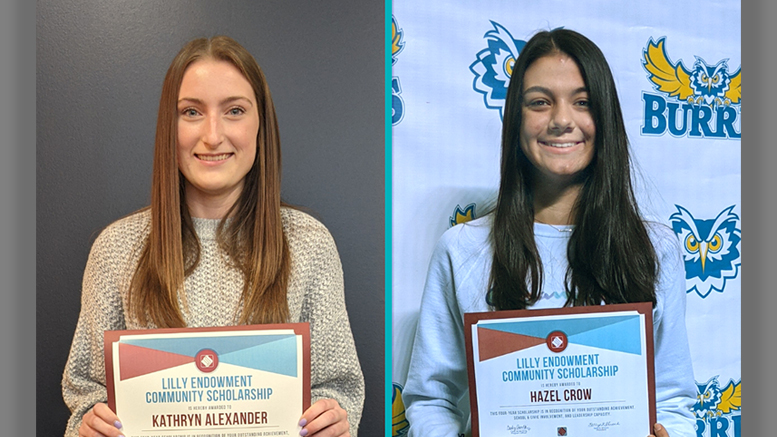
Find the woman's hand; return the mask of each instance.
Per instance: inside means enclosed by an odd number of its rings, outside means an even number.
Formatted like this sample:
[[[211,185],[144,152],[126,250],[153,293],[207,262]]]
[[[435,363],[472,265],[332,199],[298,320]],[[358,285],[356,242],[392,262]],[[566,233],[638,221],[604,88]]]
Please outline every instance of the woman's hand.
[[[307,437],[330,437],[341,436],[350,437],[350,429],[347,417],[347,413],[335,399],[322,399],[317,401],[309,408],[304,412],[300,422],[301,430],[299,435]]]
[[[654,433],[647,437],[669,437],[669,435],[665,428],[659,423],[654,424]]]
[[[79,432],[79,437],[119,437],[123,435],[120,430],[122,426],[114,412],[104,403],[98,403],[83,416]]]

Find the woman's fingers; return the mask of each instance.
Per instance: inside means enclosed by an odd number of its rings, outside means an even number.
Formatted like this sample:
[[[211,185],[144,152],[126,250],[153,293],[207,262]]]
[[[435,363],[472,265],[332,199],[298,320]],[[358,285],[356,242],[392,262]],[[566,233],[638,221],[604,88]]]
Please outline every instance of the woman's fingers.
[[[105,403],[98,403],[84,415],[79,431],[79,436],[88,437],[118,437],[122,436],[121,428],[121,424],[114,412]]]
[[[347,419],[347,413],[344,409],[340,407],[338,402],[333,399],[321,399],[313,404],[303,415],[299,424],[303,427],[300,433],[301,436],[310,437],[324,437],[349,436],[349,425]]]

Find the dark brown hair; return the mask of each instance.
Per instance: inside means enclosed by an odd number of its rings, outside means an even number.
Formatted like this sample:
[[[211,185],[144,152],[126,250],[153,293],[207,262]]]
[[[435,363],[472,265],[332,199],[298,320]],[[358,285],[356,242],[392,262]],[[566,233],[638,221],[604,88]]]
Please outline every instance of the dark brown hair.
[[[601,50],[589,39],[573,30],[561,29],[536,33],[525,45],[516,61],[506,97],[502,135],[501,179],[491,236],[494,252],[487,301],[497,309],[522,309],[533,304],[541,297],[543,269],[534,238],[533,167],[520,147],[520,132],[522,121],[523,79],[527,69],[539,58],[556,53],[564,53],[576,62],[589,93],[589,106],[595,125],[595,155],[585,172],[585,178],[573,211],[575,227],[567,248],[568,267],[566,278],[567,305],[597,305],[601,303],[648,302],[655,304],[655,283],[658,272],[657,256],[639,212],[631,183],[629,146],[614,80],[608,64]]]

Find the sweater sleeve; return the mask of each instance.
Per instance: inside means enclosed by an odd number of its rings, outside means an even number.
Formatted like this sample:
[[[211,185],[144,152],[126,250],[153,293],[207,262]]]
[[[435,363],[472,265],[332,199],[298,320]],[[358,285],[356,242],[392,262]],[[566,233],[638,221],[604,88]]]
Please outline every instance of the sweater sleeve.
[[[62,386],[64,400],[71,411],[71,416],[67,424],[65,436],[77,436],[83,415],[98,402],[107,402],[107,397],[103,348],[103,334],[105,330],[115,330],[124,329],[124,314],[120,289],[116,251],[116,242],[112,240],[108,232],[102,232],[93,245],[87,261],[82,284],[81,308],[68,359],[63,373]]]
[[[435,246],[425,284],[416,334],[411,355],[407,381],[403,392],[410,437],[458,436],[466,432],[469,413],[461,411],[458,405],[464,395],[468,393],[465,346],[462,315],[457,302],[453,270],[455,251],[450,247],[453,230],[449,230]]]
[[[668,430],[670,437],[696,437],[694,419],[691,409],[696,399],[696,391],[685,321],[686,306],[685,275],[679,243],[673,233],[667,228],[660,236],[654,239],[655,248],[660,261],[659,280],[656,288],[657,304],[653,312],[655,378],[657,410],[657,420]]]
[[[314,228],[315,238],[311,238],[310,247],[305,255],[311,263],[300,320],[310,322],[311,338],[311,402],[328,398],[335,399],[347,412],[351,436],[356,437],[364,403],[364,379],[358,358],[345,304],[343,274],[340,258],[334,240],[322,224]]]

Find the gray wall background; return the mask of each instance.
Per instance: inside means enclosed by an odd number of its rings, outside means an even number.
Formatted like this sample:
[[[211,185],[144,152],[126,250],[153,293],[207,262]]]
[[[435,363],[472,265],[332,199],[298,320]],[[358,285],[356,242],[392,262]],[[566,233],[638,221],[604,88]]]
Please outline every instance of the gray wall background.
[[[36,101],[37,152],[36,270],[37,435],[62,435],[69,412],[61,398],[60,381],[79,311],[82,274],[91,244],[99,231],[114,220],[148,204],[156,117],[162,81],[170,61],[186,41],[196,37],[226,34],[236,39],[254,55],[268,79],[279,119],[283,154],[283,199],[306,208],[329,228],[338,246],[344,269],[347,305],[366,384],[366,401],[359,435],[376,436],[384,434],[384,141],[385,137],[384,94],[384,4],[382,0],[297,1],[69,1],[39,0],[37,4]]]

